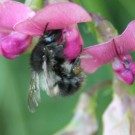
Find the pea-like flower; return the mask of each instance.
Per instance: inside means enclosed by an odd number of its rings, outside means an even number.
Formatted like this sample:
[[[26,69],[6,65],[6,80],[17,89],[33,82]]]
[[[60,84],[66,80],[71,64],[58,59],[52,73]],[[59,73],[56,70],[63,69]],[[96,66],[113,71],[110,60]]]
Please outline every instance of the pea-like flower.
[[[64,51],[66,57],[70,60],[75,59],[80,53],[83,43],[80,33],[77,26],[77,23],[91,21],[91,16],[80,6],[76,4],[69,2],[59,2],[57,3],[51,4],[42,9],[38,12],[37,12],[35,16],[22,22],[15,25],[14,28],[16,31],[34,36],[41,36],[43,33],[45,29],[45,28],[47,24],[47,30],[62,29],[63,31],[63,36],[65,36],[66,40],[66,45]]]
[[[110,63],[112,62],[113,68],[115,72],[118,76],[120,79],[129,84],[132,84],[134,80],[135,70],[135,65],[131,58],[130,53],[131,52],[135,50],[135,29],[134,31],[135,25],[135,21],[132,21],[127,27],[125,31],[120,35],[113,38],[106,42],[93,46],[88,47],[83,49],[82,54],[81,65],[85,71],[85,72],[89,73],[93,73],[94,72],[101,66],[105,64]]]
[[[25,51],[26,51],[29,46],[31,42],[32,38],[30,35],[26,34],[19,33],[17,32],[13,29],[14,25],[28,18],[33,16],[35,13],[35,12],[25,5],[21,3],[13,1],[9,1],[5,2],[0,2],[0,54],[7,58],[11,59],[15,58]]]
[[[83,41],[79,32],[77,25],[77,23],[91,21],[91,16],[80,6],[76,4],[69,2],[61,2],[49,5],[42,9],[36,13],[30,9],[30,8],[23,4],[18,2],[12,1],[8,2],[6,2],[0,3],[0,16],[1,20],[0,25],[1,38],[0,47],[0,54],[8,58],[14,58],[21,54],[23,52],[29,47],[31,40],[32,36],[42,36],[46,26],[47,24],[47,30],[60,29],[64,30],[63,31],[63,36],[65,36],[66,40],[66,44],[64,52],[66,56],[69,60],[75,59],[80,53],[83,43]]]
[[[129,53],[135,50],[135,42],[134,37],[135,33],[134,29],[135,25],[135,21],[133,21],[129,24],[124,32],[120,35],[113,38],[107,42],[85,48],[83,48],[83,41],[77,26],[78,23],[83,22],[89,22],[92,20],[90,15],[80,6],[71,2],[60,2],[49,5],[42,9],[36,13],[31,9],[25,5],[21,3],[13,1],[4,2],[0,3],[0,20],[1,18],[0,25],[0,54],[10,59],[15,58],[25,51],[26,51],[29,46],[31,42],[32,36],[42,36],[44,32],[46,25],[48,30],[62,29],[63,33],[62,37],[66,39],[66,44],[64,49],[64,53],[67,59],[71,60],[77,58],[81,54],[81,66],[86,73],[92,73],[96,71],[99,67],[107,63],[112,63],[112,66],[115,72],[119,77],[120,79],[129,84],[132,84],[134,80],[134,69],[135,65],[131,58],[129,58]],[[125,61],[126,58],[126,63]]]

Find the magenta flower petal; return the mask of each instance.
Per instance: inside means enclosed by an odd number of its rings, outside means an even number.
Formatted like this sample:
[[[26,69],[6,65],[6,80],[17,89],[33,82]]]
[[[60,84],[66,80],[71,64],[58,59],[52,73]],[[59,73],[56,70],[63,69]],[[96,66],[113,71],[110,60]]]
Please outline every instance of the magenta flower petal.
[[[84,71],[88,73],[91,73],[95,71],[101,66],[104,64],[111,62],[114,58],[115,57],[117,57],[121,55],[125,55],[130,53],[130,52],[135,50],[135,21],[132,21],[127,27],[125,31],[119,36],[115,37],[107,42],[94,46],[90,46],[90,47],[84,49],[82,53],[82,54],[81,58],[82,56],[81,65],[83,69],[84,67]]]
[[[32,19],[28,19],[28,20],[18,24],[14,27],[16,31],[22,32],[27,34],[36,35],[42,35],[43,32],[47,23],[49,23],[47,30],[54,29],[62,29],[69,25],[74,24],[81,22],[84,22],[91,21],[91,16],[80,6],[76,4],[69,2],[60,2],[58,3],[51,4],[44,8],[38,12],[37,13]]]
[[[4,34],[0,33],[0,42],[4,40],[7,36],[9,34],[4,33],[2,33]],[[0,56],[2,54],[1,47],[0,45]]]
[[[32,38],[31,36],[25,35],[20,33],[14,32],[11,33],[7,35],[3,35],[3,38],[0,39],[0,45],[1,55],[2,55],[7,58],[12,59],[16,58],[18,56],[25,51],[26,51],[26,50],[29,46],[31,42]]]
[[[131,62],[130,69],[135,77],[135,63],[133,62],[132,64]]]
[[[132,57],[129,55],[121,55],[123,56],[119,56],[117,59],[116,57],[112,63],[112,66],[114,71],[119,79],[128,84],[132,84],[134,81],[134,74],[135,68],[134,70],[135,65],[132,61]]]
[[[112,41],[108,41],[110,42],[105,42],[105,43],[93,46],[87,47],[89,48],[84,48],[82,52],[81,59],[81,66],[87,74],[88,73],[92,73],[96,71],[98,67],[102,66],[102,65],[112,61],[115,56],[116,56],[116,52]]]
[[[135,50],[135,20],[129,23],[129,24],[123,33],[119,36],[115,38],[115,42],[118,54],[120,55],[129,54],[130,52]]]
[[[122,81],[128,84],[133,84],[134,80],[134,77],[131,71],[125,70],[124,71],[118,72],[116,72],[117,77]]]
[[[0,2],[0,32],[12,31],[10,30],[12,30],[14,25],[19,22],[23,21],[28,18],[33,16],[36,13],[30,9],[30,8],[23,4],[18,2],[13,1],[9,1],[7,2]]]
[[[66,40],[66,46],[64,48],[64,53],[67,58],[67,59],[72,60],[78,57],[80,54],[83,43],[83,41],[79,31],[77,25],[73,25],[69,27],[68,27],[63,30],[64,36],[63,34],[63,39],[65,36]]]

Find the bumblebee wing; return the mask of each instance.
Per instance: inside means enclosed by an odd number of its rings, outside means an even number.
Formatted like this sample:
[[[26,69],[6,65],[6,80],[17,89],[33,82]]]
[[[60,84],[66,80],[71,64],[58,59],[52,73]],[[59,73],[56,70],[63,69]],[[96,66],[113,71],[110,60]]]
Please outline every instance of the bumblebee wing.
[[[59,91],[60,93],[58,86],[56,85],[59,80],[61,80],[61,78],[57,75],[56,74],[52,69],[52,65],[48,65],[46,62],[45,60],[42,66],[43,72],[41,77],[42,79],[43,80],[39,82],[41,82],[41,87],[42,85],[43,90],[45,90],[48,95],[51,96],[55,96],[59,95]]]
[[[36,107],[37,107],[40,101],[40,94],[39,79],[39,74],[33,71],[32,74],[32,76],[29,89],[28,96],[28,107],[31,112],[34,112]]]
[[[50,90],[49,84],[48,86],[49,83],[48,82],[50,81],[49,77],[50,79],[49,75],[48,71],[49,73],[48,68],[46,61],[44,60],[42,67],[43,70],[40,74],[40,86],[42,90],[47,92],[48,96],[50,94],[48,94]]]

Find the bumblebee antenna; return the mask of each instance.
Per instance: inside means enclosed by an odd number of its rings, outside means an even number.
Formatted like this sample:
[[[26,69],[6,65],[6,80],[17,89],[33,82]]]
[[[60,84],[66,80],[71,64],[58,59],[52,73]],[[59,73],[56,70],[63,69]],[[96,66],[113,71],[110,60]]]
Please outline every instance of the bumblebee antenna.
[[[47,28],[49,24],[49,23],[48,21],[44,29],[43,33],[44,35],[47,30]]]

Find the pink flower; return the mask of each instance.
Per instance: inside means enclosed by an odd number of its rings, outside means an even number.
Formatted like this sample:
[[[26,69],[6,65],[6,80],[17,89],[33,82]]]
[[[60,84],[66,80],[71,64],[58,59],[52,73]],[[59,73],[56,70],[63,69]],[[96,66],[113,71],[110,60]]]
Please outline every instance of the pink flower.
[[[40,36],[42,35],[46,25],[48,24],[47,30],[60,29],[64,30],[63,31],[63,39],[65,35],[66,41],[66,46],[64,52],[66,56],[69,60],[75,59],[80,53],[83,43],[83,41],[79,32],[77,25],[77,23],[82,22],[91,21],[91,17],[90,16],[83,8],[76,4],[69,2],[61,2],[49,5],[38,12],[36,13],[26,6],[25,5],[18,2],[13,1],[11,2],[6,2],[0,3],[0,16],[1,20],[0,25],[1,38],[0,47],[0,54],[8,58],[14,58],[16,57],[27,49],[31,41],[31,35],[34,36]],[[13,31],[17,31],[15,33],[15,35]],[[21,34],[18,33],[20,32]]]
[[[120,35],[113,38],[107,42],[97,45],[84,48],[81,57],[81,65],[84,70],[88,73],[92,73],[96,71],[99,67],[107,63],[112,62],[113,62],[113,66],[114,70],[121,79],[122,80],[127,83],[130,84],[132,84],[134,80],[134,75],[135,71],[134,67],[135,67],[134,63],[133,63],[131,58],[128,54],[133,51],[135,50],[135,29],[134,31],[135,25],[135,21],[132,21],[127,27],[125,31]],[[125,60],[126,58],[126,62],[125,64]],[[126,63],[129,62],[128,64]]]
[[[48,30],[58,29],[62,29],[70,25],[75,24],[82,22],[86,22],[91,21],[91,16],[80,6],[76,4],[69,2],[59,2],[57,3],[51,4],[42,9],[38,12],[37,12],[35,16],[31,18],[21,22],[21,23],[15,25],[14,28],[16,30],[19,32],[25,33],[31,35],[36,35],[40,36],[43,34],[46,24],[49,23],[47,29]]]
[[[91,21],[91,17],[83,8],[76,4],[69,2],[61,2],[53,4],[52,4],[42,9],[38,12],[36,14],[34,17],[30,18],[19,23],[14,26],[14,29],[19,32],[31,35],[37,36],[41,36],[43,33],[46,25],[48,24],[47,29],[47,30],[62,29],[63,31],[63,39],[65,36],[66,40],[66,46],[64,50],[65,56],[66,54],[67,59],[71,60],[76,58],[80,53],[83,43],[83,41],[79,32],[77,25],[77,23]]]
[[[31,42],[32,37],[26,34],[22,34],[14,31],[13,26],[14,28],[14,25],[28,18],[32,17],[35,13],[35,12],[30,9],[30,8],[25,5],[18,2],[12,1],[8,1],[6,2],[0,2],[0,54],[7,58],[11,59],[15,58],[25,51],[29,46]]]
[[[25,51],[29,46],[31,42],[31,36],[28,36],[28,35],[15,32],[10,32],[10,34],[1,34],[0,39],[0,54],[1,54],[5,57],[10,59],[14,59],[15,58]]]
[[[83,45],[83,40],[79,32],[77,25],[72,25],[70,26],[69,26],[63,29],[63,32],[66,34],[64,35],[66,38],[66,45],[64,51],[64,53],[67,58],[68,59],[70,60],[74,59],[79,55],[80,55],[81,50]]]
[[[117,75],[119,79],[126,83],[131,84],[133,84],[135,75],[135,64],[132,60],[132,57],[129,55],[123,55],[125,56],[116,57],[113,62],[112,65],[113,69]]]

